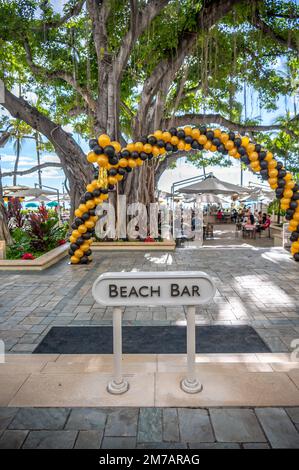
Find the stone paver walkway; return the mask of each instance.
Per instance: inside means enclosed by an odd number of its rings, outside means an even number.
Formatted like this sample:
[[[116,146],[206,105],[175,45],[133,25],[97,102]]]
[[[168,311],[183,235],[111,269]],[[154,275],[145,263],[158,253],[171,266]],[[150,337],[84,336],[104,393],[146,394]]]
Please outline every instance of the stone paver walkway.
[[[143,448],[147,449],[184,448],[194,449],[241,448],[249,449],[262,448],[299,448],[299,407],[294,408],[199,408],[51,408],[0,408],[0,449],[35,448],[58,449],[56,448],[105,449],[119,448],[124,449]]]
[[[0,272],[0,337],[5,343],[6,352],[32,352],[52,326],[68,325],[72,326],[97,325],[110,325],[112,321],[112,310],[102,308],[94,302],[91,293],[92,284],[98,275],[107,271],[154,270],[202,270],[211,275],[217,287],[217,294],[212,303],[197,311],[196,320],[198,324],[211,325],[219,324],[228,325],[248,324],[253,326],[274,352],[287,352],[293,350],[292,341],[299,338],[299,263],[295,263],[287,252],[281,249],[239,245],[234,247],[225,246],[221,248],[207,247],[200,249],[177,249],[174,253],[111,252],[94,254],[94,262],[87,266],[69,266],[66,259],[43,272],[37,273]],[[135,308],[126,308],[124,315],[124,325],[155,325],[173,324],[185,322],[185,315],[183,307]]]

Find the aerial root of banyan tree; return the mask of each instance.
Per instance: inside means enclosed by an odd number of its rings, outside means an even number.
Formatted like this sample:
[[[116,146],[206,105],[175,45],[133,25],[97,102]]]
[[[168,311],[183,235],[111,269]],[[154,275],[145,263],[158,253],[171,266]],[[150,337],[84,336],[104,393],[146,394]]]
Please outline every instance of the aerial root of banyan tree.
[[[242,161],[254,172],[260,173],[261,177],[269,182],[270,187],[276,192],[276,196],[280,201],[281,209],[286,210],[286,217],[289,222],[288,228],[291,233],[291,252],[295,260],[299,262],[299,186],[295,182],[291,173],[286,171],[282,163],[276,160],[272,153],[250,140],[248,136],[241,136],[233,132],[228,132],[217,129],[210,129],[203,125],[199,127],[187,126],[183,128],[177,128],[173,127],[167,131],[158,130],[152,134],[122,148],[119,142],[111,141],[108,135],[102,134],[96,139],[91,139],[89,143],[91,151],[87,154],[87,160],[98,165],[98,177],[86,186],[86,192],[81,198],[79,207],[75,210],[75,218],[72,226],[73,230],[70,239],[70,245],[69,256],[72,264],[87,264],[91,259],[91,251],[90,247],[93,240],[95,223],[98,219],[96,212],[96,207],[108,198],[108,192],[114,189],[118,182],[122,180],[125,174],[132,171],[135,167],[143,165],[145,161],[160,157],[166,154],[181,151],[197,150],[216,151]]]

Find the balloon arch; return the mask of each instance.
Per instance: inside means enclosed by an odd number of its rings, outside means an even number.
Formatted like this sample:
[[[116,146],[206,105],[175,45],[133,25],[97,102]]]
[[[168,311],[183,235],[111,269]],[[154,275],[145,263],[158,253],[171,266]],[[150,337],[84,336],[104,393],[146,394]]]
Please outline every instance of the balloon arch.
[[[228,132],[217,129],[210,129],[203,125],[199,127],[188,126],[178,129],[173,127],[167,131],[158,130],[147,137],[143,137],[134,143],[129,143],[123,150],[119,142],[111,141],[108,135],[102,134],[96,139],[91,139],[89,143],[91,149],[86,158],[91,163],[97,163],[99,167],[97,178],[87,185],[85,194],[81,197],[79,206],[75,211],[75,217],[72,227],[73,231],[70,237],[70,245],[69,256],[72,264],[87,264],[91,259],[91,252],[90,248],[96,222],[98,218],[95,211],[97,206],[108,198],[108,192],[113,190],[126,173],[131,172],[136,166],[142,166],[144,162],[161,156],[179,151],[199,150],[216,151],[242,161],[254,172],[259,172],[263,179],[268,181],[270,186],[276,193],[277,198],[280,199],[281,208],[286,210],[286,217],[289,222],[289,229],[291,233],[291,252],[295,260],[299,262],[299,186],[294,182],[292,174],[284,169],[283,164],[275,159],[272,153],[264,149],[261,145],[250,141],[249,136],[241,136],[233,132]]]

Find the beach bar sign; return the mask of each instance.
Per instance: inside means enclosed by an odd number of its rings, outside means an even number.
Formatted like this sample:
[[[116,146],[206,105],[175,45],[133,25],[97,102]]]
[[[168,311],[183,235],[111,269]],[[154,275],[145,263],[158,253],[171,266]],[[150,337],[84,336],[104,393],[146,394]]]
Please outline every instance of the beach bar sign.
[[[98,277],[93,286],[92,294],[95,299],[100,305],[107,306],[147,306],[200,305],[208,302],[215,296],[215,288],[211,279],[206,273],[194,271],[173,271],[171,272],[133,272],[105,273]]]
[[[195,306],[207,303],[212,300],[215,294],[215,287],[211,279],[206,273],[194,271],[171,272],[139,272],[105,273],[98,277],[93,285],[92,292],[94,298],[100,305],[113,307],[113,359],[114,367],[113,378],[107,385],[108,392],[112,394],[124,394],[129,388],[129,382],[122,376],[122,319],[123,307],[134,306],[141,307],[140,313],[142,314],[142,306],[164,306],[179,305],[186,306],[187,330],[187,374],[181,381],[181,389],[187,393],[197,393],[201,391],[203,386],[196,376],[195,365],[196,345]]]

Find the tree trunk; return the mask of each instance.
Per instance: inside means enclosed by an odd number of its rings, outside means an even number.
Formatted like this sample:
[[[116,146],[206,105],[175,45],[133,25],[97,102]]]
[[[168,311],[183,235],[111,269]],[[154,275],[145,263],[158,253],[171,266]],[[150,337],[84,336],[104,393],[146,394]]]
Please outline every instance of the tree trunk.
[[[2,177],[1,166],[0,169],[0,240],[4,240],[8,245],[13,243],[13,241],[9,231],[8,224],[7,216],[4,204],[3,196]]]
[[[79,203],[79,199],[85,191],[85,187],[93,178],[93,166],[87,162],[86,157],[83,151],[70,134],[66,132],[58,125],[52,121],[27,102],[22,98],[18,98],[7,90],[5,92],[5,101],[3,105],[14,117],[22,120],[42,134],[51,142],[60,160],[65,175],[69,182],[71,205],[71,216]]]
[[[15,173],[13,177],[13,185],[15,186],[17,183],[17,176],[16,172],[18,171],[18,168],[20,156],[20,138],[18,135],[16,138],[16,158],[14,166],[14,171]]]
[[[6,243],[8,245],[12,244],[13,241],[8,228],[6,211],[4,205],[2,201],[0,199],[0,240],[4,240]]]

